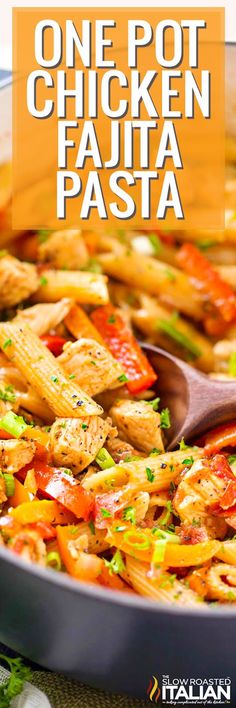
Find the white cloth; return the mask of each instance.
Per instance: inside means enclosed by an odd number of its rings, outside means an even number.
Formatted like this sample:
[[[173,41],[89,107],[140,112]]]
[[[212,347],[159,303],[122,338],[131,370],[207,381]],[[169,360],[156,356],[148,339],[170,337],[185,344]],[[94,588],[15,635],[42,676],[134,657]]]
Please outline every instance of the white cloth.
[[[23,692],[14,698],[11,702],[11,708],[52,708],[50,703],[48,699],[45,694],[30,683],[26,682]],[[4,683],[9,677],[11,673],[1,666],[0,667],[0,684]]]

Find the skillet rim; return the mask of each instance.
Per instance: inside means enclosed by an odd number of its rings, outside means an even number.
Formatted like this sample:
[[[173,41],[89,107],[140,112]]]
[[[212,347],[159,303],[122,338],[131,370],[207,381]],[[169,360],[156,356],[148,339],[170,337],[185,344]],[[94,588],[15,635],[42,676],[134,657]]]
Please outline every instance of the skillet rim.
[[[0,547],[0,560],[16,567],[28,574],[68,591],[97,601],[108,602],[115,605],[122,605],[129,609],[156,612],[161,614],[182,616],[182,618],[191,616],[195,618],[204,617],[208,620],[213,619],[236,618],[236,607],[230,606],[209,606],[199,603],[199,607],[182,606],[163,604],[141,596],[124,593],[104,587],[100,587],[87,583],[83,583],[78,580],[74,580],[65,574],[41,566],[34,563],[30,564],[23,559],[16,556],[4,547]]]

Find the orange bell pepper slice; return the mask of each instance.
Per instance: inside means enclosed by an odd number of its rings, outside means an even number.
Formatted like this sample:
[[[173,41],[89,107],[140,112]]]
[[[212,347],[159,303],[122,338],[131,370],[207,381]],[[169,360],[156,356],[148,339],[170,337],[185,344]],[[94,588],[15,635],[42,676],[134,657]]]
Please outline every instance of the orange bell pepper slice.
[[[103,564],[103,560],[94,554],[90,554],[78,549],[75,547],[76,537],[65,527],[57,526],[56,531],[59,550],[62,560],[69,574],[73,577],[80,580],[90,582],[96,582],[98,577],[101,572]]]
[[[217,309],[225,322],[229,323],[236,319],[236,299],[235,294],[229,284],[224,282],[218,273],[203,254],[191,243],[185,243],[180,249],[177,255],[177,261],[180,266],[189,276],[194,278],[201,284],[202,288],[207,294],[210,301]]]
[[[127,387],[131,393],[137,393],[150,387],[157,380],[157,375],[136,340],[131,331],[121,317],[117,309],[110,304],[97,308],[91,315],[92,320],[116,360],[120,362],[127,378]]]

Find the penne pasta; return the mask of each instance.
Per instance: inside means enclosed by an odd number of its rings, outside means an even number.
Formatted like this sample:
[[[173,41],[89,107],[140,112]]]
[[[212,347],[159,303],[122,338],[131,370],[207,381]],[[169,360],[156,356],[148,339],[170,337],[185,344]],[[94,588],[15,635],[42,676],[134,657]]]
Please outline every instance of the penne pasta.
[[[203,302],[202,295],[193,286],[189,278],[179,270],[161,262],[151,257],[145,256],[140,257],[137,253],[131,251],[127,254],[118,255],[108,254],[103,254],[99,256],[99,260],[106,274],[128,284],[129,286],[143,290],[151,295],[158,296],[163,301],[191,317],[197,320],[201,320],[203,316]]]
[[[85,489],[90,490],[97,490],[104,489],[109,482],[113,482],[113,487],[126,484],[132,484],[133,488],[151,493],[167,489],[185,467],[184,454],[182,451],[176,451],[145,458],[132,462],[123,463],[84,478],[82,483]],[[201,450],[190,451],[194,460],[198,459],[201,455]],[[150,474],[146,472],[151,469],[152,481],[149,480]]]
[[[130,556],[126,556],[126,566],[130,581],[135,590],[142,595],[156,601],[167,603],[171,603],[190,606],[195,605],[200,601],[200,597],[193,591],[184,585],[184,582],[179,581],[167,572],[160,572],[159,576],[155,579],[148,577],[149,566],[135,559]]]
[[[54,413],[59,416],[75,417],[76,418],[86,415],[94,415],[102,413],[102,409],[75,384],[71,381],[50,351],[44,345],[34,332],[26,325],[14,324],[7,322],[0,324],[0,347],[5,351],[11,362],[19,368],[32,386],[41,396],[47,403]]]
[[[76,302],[83,304],[100,305],[105,304],[109,301],[107,286],[107,280],[106,276],[83,271],[68,271],[47,269],[41,278],[41,284],[33,298],[33,302],[56,302],[65,297],[73,298]]]

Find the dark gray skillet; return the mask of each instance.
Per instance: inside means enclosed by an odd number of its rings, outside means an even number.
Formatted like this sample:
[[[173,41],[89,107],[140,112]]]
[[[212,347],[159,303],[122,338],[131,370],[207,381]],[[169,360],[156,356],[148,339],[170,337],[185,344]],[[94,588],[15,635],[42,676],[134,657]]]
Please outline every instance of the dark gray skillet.
[[[234,607],[217,607],[213,605],[205,610],[201,605],[195,609],[166,606],[134,596],[103,590],[74,581],[56,572],[25,563],[4,548],[0,548],[0,641],[24,656],[52,670],[65,673],[91,685],[118,693],[128,693],[144,698],[152,675],[156,676],[161,684],[162,673],[173,678],[190,678],[229,677],[233,680],[232,695],[232,705],[236,705],[235,652],[236,638],[236,612]],[[161,357],[165,356],[172,367],[176,366],[175,377],[180,383],[178,390],[180,396],[190,395],[183,388],[182,372],[186,370],[186,365],[155,348],[145,345],[151,359],[159,361],[160,376],[158,386],[162,386]],[[177,436],[182,427],[181,419]],[[168,384],[169,376],[165,376]]]

